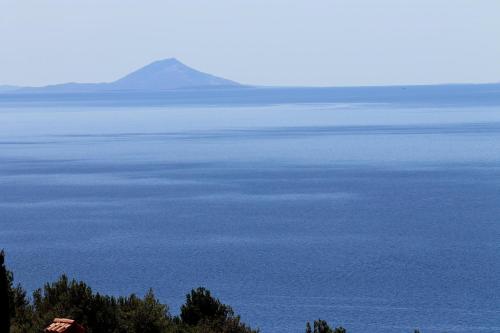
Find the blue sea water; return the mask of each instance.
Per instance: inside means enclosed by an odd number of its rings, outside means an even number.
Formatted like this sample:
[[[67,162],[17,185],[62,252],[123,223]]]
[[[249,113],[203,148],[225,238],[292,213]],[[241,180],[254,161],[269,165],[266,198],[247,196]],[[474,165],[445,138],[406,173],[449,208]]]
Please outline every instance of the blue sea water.
[[[176,313],[186,294],[192,287],[205,286],[242,316],[243,321],[265,332],[303,332],[307,321],[321,318],[354,332],[409,332],[418,327],[423,332],[500,332],[500,103],[493,97],[483,104],[481,99],[430,99],[411,102],[370,100],[360,103],[313,95],[307,90],[287,103],[283,93],[252,102],[245,98],[204,99],[196,104],[182,96],[173,103],[158,96],[111,98],[106,97],[30,96],[0,97],[0,248],[5,248],[17,281],[31,291],[63,273],[84,280],[99,291],[117,295],[133,293],[144,294],[149,287]]]

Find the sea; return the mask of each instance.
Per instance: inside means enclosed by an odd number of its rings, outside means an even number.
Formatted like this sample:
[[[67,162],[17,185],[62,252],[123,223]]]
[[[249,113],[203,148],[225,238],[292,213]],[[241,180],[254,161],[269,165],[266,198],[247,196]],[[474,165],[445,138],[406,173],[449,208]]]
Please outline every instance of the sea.
[[[72,94],[0,94],[0,247],[6,250],[8,266],[29,293],[64,274],[88,283],[94,290],[112,295],[145,294],[150,287],[175,316],[190,289],[203,285],[240,315],[244,322],[264,333],[304,332],[306,322],[321,318],[352,333],[440,332],[500,332],[500,85],[475,86],[356,88],[259,88],[227,90],[144,93]]]

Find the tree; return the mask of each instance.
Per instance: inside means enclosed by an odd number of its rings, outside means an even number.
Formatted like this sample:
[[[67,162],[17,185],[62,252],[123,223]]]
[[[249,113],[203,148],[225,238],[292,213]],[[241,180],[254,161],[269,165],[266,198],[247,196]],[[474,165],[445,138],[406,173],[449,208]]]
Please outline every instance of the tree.
[[[150,289],[143,299],[140,298],[133,294],[128,297],[121,297],[118,299],[118,303],[120,310],[120,322],[122,327],[126,327],[126,332],[157,333],[165,332],[171,321],[167,306],[160,303],[153,293],[152,289]]]
[[[93,311],[92,302],[93,297],[91,288],[83,282],[77,282],[75,279],[70,281],[66,275],[62,275],[58,281],[50,284],[48,283],[41,289],[36,290],[33,294],[33,301],[34,309],[37,315],[36,322],[36,326],[40,329],[42,329],[52,322],[53,318],[57,317],[70,318],[87,327],[89,333],[93,333],[92,326]]]
[[[8,271],[8,276],[10,277],[9,286],[10,290],[9,291],[10,295],[9,296],[10,313],[11,321],[11,333],[27,333],[31,331],[32,325],[32,309],[27,297],[26,291],[22,287],[19,283],[16,287],[13,287],[13,274]]]
[[[312,330],[311,325],[308,321],[306,327],[306,333],[346,333],[346,330],[342,327],[338,327],[334,329],[331,328],[325,320],[323,320],[319,319],[314,321]]]
[[[0,255],[0,332],[4,332],[9,324],[10,330],[12,333],[29,332],[31,327],[31,308],[26,295],[26,291],[19,284],[14,288],[14,274],[5,267],[5,252],[1,250]]]
[[[9,283],[9,279],[7,270],[4,263],[5,255],[3,249],[0,253],[0,332],[4,332],[9,333],[10,331],[10,317],[11,311],[9,303],[9,290],[10,292]]]
[[[200,287],[195,290],[193,289],[190,294],[186,294],[186,303],[181,306],[181,312],[180,316],[183,323],[193,326],[198,324],[202,321],[225,321],[227,317],[233,315],[233,311],[230,307],[223,304],[217,299],[211,296],[210,291],[202,287]]]
[[[34,292],[33,297],[34,329],[30,332],[40,332],[56,317],[64,317],[74,319],[85,327],[88,333],[165,333],[171,322],[171,318],[168,312],[168,307],[160,303],[151,290],[142,298],[133,294],[129,296],[117,298],[93,292],[89,285],[81,281],[69,280],[67,276],[63,275],[56,282],[48,284]]]
[[[257,333],[258,331],[253,329],[241,322],[240,317],[235,315],[231,307],[222,303],[217,299],[211,296],[210,291],[201,287],[186,295],[186,302],[181,308],[180,320],[177,324],[176,332],[205,333]],[[182,325],[184,325],[185,330],[182,330]]]
[[[5,255],[3,249],[0,253],[0,332],[10,332],[10,317],[11,311],[9,303],[9,279],[7,270],[4,263]]]

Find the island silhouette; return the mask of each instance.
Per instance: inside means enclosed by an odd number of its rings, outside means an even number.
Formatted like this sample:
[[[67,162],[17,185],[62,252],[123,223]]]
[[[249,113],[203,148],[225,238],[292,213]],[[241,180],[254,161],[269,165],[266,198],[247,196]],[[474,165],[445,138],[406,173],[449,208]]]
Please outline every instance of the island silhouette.
[[[68,93],[95,92],[128,91],[158,91],[191,88],[237,87],[242,85],[236,82],[196,70],[184,64],[175,58],[169,58],[153,62],[115,81],[103,83],[78,83],[74,82],[37,87],[24,87],[2,86],[6,89],[0,89],[0,91],[9,92],[24,92],[28,93],[32,92],[43,93],[47,92]]]

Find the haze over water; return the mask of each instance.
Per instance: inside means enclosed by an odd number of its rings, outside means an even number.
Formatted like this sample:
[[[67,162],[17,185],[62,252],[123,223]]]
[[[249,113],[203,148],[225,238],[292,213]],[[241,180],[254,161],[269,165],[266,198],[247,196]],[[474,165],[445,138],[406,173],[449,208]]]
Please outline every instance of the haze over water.
[[[215,101],[207,105],[163,105],[112,101],[95,105],[53,99],[45,103],[30,103],[29,97],[21,97],[23,103],[0,103],[0,245],[6,249],[16,279],[30,291],[64,273],[87,282],[102,292],[115,294],[144,293],[150,286],[175,314],[189,289],[204,285],[224,302],[232,305],[244,321],[267,332],[302,332],[306,321],[322,318],[351,332],[409,332],[418,327],[424,332],[498,332],[500,328],[500,204],[500,103],[483,105],[473,100],[461,106],[440,104],[338,103],[318,99],[317,103],[229,105]]]

